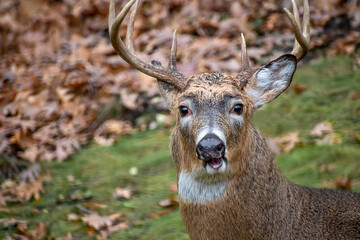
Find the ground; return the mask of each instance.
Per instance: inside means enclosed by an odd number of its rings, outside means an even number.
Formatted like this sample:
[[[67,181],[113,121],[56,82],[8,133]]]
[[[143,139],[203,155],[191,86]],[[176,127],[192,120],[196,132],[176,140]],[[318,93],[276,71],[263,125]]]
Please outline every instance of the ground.
[[[30,228],[35,228],[36,223],[45,223],[48,237],[63,237],[67,235],[84,239],[92,239],[96,237],[88,235],[93,231],[81,221],[68,221],[69,213],[82,217],[90,210],[104,217],[120,211],[128,226],[128,229],[117,231],[108,237],[112,239],[189,239],[178,210],[168,210],[158,205],[159,201],[177,194],[171,188],[176,181],[176,171],[171,159],[168,145],[171,128],[161,128],[122,137],[112,146],[89,145],[80,152],[60,163],[56,162],[43,163],[43,168],[51,172],[52,180],[45,185],[45,192],[38,201],[30,201],[29,203],[8,205],[8,211],[0,212],[0,218],[14,218],[28,221]],[[254,122],[262,131],[264,136],[273,138],[299,130],[299,140],[293,149],[276,155],[276,160],[283,174],[295,183],[312,187],[334,187],[341,184],[334,179],[348,177],[353,191],[360,192],[360,81],[360,69],[356,67],[352,58],[344,56],[330,59],[321,59],[299,67],[294,77],[293,84],[289,89],[273,102],[269,104],[255,114]],[[328,134],[327,138],[313,136],[309,133],[319,122],[327,122],[332,125],[334,132]],[[133,190],[130,200],[113,198],[116,187]],[[12,236],[16,229],[3,228],[0,237],[4,237],[8,234]],[[137,174],[129,171],[137,167]],[[101,204],[100,207],[93,203]]]

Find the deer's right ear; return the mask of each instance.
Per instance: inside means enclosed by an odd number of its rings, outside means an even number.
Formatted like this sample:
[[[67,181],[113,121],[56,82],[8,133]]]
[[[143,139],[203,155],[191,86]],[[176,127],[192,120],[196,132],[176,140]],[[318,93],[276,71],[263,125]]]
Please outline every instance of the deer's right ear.
[[[269,63],[261,68],[254,74],[245,88],[245,90],[248,94],[254,101],[254,108],[256,109],[271,101],[280,95],[284,91],[288,88],[292,80],[293,75],[296,69],[297,61],[296,57],[291,54],[285,54]]]
[[[171,109],[174,98],[179,92],[179,91],[175,86],[170,83],[157,79],[160,91],[160,93],[166,101],[167,104],[171,111]],[[162,67],[161,63],[158,61],[154,60],[150,63],[153,65],[158,67]],[[179,72],[178,74],[180,74]]]
[[[162,81],[160,80],[158,80],[158,83],[160,91],[161,94],[166,101],[166,104],[167,102],[169,108],[171,108],[174,98],[179,92],[179,91],[177,88],[170,84]]]

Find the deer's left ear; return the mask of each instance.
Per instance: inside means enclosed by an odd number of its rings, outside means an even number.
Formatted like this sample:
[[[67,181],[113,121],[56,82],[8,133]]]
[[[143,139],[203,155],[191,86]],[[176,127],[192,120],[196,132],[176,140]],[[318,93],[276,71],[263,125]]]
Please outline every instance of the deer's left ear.
[[[254,108],[256,109],[271,101],[280,95],[284,91],[288,88],[292,80],[293,75],[296,69],[297,60],[295,56],[291,54],[286,54],[272,61],[258,70],[252,77],[249,82],[245,87],[245,90],[248,94],[254,101]]]

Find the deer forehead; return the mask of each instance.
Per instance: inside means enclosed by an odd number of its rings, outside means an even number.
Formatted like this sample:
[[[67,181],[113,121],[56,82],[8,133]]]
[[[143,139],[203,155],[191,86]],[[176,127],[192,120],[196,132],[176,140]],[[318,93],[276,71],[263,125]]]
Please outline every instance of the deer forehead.
[[[234,98],[247,100],[245,92],[240,87],[238,82],[230,76],[220,73],[206,73],[197,76],[193,76],[189,79],[186,87],[180,96],[179,101],[190,100],[200,105],[223,105],[228,98],[229,100]]]

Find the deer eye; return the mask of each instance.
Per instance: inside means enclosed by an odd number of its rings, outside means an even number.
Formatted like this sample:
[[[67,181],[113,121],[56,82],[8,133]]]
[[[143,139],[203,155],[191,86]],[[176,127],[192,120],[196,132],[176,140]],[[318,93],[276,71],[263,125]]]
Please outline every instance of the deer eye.
[[[241,115],[243,111],[243,104],[237,104],[231,109],[230,113],[235,113],[233,114]]]
[[[185,117],[191,114],[191,113],[190,109],[186,106],[179,106],[179,110],[180,114],[181,117]]]

